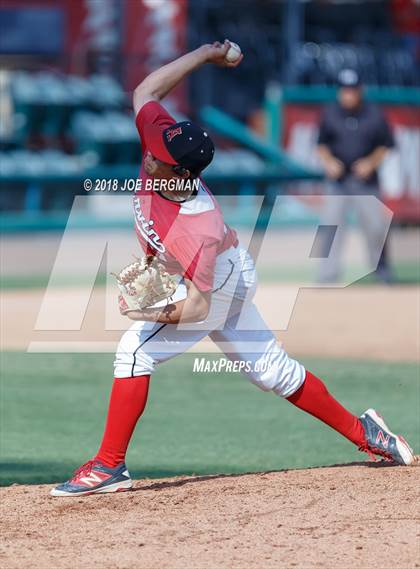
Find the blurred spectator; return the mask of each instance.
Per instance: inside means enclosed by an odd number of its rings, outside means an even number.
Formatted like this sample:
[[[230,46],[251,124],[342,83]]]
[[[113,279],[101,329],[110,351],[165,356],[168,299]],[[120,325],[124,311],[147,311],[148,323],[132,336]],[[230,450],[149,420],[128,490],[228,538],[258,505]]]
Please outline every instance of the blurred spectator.
[[[321,120],[318,142],[318,151],[325,168],[326,174],[330,181],[327,194],[337,196],[373,195],[379,197],[379,191],[377,171],[388,149],[393,146],[393,136],[382,112],[375,106],[364,101],[359,75],[353,69],[344,69],[339,73],[337,102],[326,107]],[[382,246],[380,240],[382,236],[382,222],[380,210],[373,210],[371,201],[358,200],[355,204],[356,213],[362,230],[366,238],[369,257],[371,262],[376,262],[378,247]],[[331,283],[338,279],[340,270],[339,258],[336,254],[328,256],[327,251],[331,245],[330,235],[325,234],[325,256],[320,265],[319,281]],[[344,225],[348,214],[346,200],[327,200],[322,221],[322,225]],[[376,272],[377,277],[384,282],[390,282],[391,274],[384,247]],[[342,243],[335,243],[336,251],[340,250]]]

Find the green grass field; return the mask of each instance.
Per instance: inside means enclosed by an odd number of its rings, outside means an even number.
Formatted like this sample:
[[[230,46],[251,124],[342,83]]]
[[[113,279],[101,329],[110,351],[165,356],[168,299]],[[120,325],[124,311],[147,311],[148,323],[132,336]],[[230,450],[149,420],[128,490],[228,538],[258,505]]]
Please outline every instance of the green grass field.
[[[234,473],[314,466],[364,460],[363,456],[348,442],[324,425],[272,394],[262,392],[238,374],[192,374],[193,358],[199,355],[183,355],[162,366],[153,377],[148,407],[136,430],[127,458],[129,469],[134,477],[161,477],[182,474]],[[11,352],[1,355],[1,454],[2,464],[1,483],[46,483],[66,479],[71,471],[94,454],[100,441],[112,379],[112,356],[107,354],[30,354]],[[419,449],[419,370],[415,364],[394,364],[306,359],[302,362],[315,373],[324,378],[333,393],[356,414],[372,405],[381,411],[392,428],[403,433],[418,453]]]

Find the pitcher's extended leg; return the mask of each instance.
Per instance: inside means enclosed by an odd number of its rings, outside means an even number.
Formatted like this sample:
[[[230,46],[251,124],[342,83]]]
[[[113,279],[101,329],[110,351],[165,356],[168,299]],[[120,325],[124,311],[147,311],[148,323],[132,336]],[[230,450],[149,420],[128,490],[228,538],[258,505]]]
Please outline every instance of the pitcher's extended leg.
[[[363,446],[365,442],[365,437],[363,427],[359,419],[342,406],[329,392],[324,383],[317,377],[310,372],[306,371],[305,381],[295,393],[286,399],[299,408],[319,419],[334,429],[359,447]]]
[[[223,330],[213,331],[210,336],[232,361],[248,361],[250,370],[244,373],[252,382],[265,391],[272,391],[286,399],[296,406],[324,422],[355,444],[360,450],[405,464],[410,464],[415,460],[412,451],[403,438],[391,432],[380,415],[372,409],[368,410],[359,418],[351,413],[331,395],[322,381],[310,372],[305,370],[301,364],[288,356],[277,342],[274,335],[266,325],[255,305],[251,303],[243,308],[241,319],[249,323],[248,330],[238,330],[238,315],[229,318]]]

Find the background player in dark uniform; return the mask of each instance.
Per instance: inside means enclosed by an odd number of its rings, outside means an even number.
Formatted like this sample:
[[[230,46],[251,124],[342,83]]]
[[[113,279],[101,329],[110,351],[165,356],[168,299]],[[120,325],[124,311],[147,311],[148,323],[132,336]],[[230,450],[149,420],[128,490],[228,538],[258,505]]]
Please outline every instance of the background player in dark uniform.
[[[364,101],[361,83],[358,74],[353,69],[345,69],[340,72],[338,79],[339,87],[337,101],[325,108],[320,125],[318,143],[318,151],[330,182],[327,193],[334,195],[370,195],[379,196],[378,176],[377,172],[388,150],[394,144],[391,130],[381,110],[376,106]],[[370,259],[376,262],[378,248],[382,247],[383,234],[381,211],[372,207],[372,201],[359,200],[355,203],[359,224],[365,236]],[[326,225],[344,225],[348,211],[348,202],[344,200],[330,200],[326,205],[322,222]],[[321,262],[319,278],[320,282],[336,282],[340,272],[339,255],[332,255]],[[391,277],[384,246],[376,272],[377,278],[389,283]]]

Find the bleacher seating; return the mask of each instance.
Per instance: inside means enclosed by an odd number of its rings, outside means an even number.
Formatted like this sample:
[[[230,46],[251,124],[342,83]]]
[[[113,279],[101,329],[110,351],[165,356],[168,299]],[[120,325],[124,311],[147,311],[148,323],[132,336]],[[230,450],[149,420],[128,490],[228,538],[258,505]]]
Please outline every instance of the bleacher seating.
[[[297,82],[301,84],[323,84],[330,85],[335,83],[339,70],[345,67],[357,69],[361,76],[364,83],[368,85],[388,85],[411,86],[419,84],[419,72],[413,57],[410,53],[400,47],[392,47],[385,50],[367,45],[353,45],[342,43],[320,43],[308,42],[299,46],[292,56],[290,66],[294,68]]]

